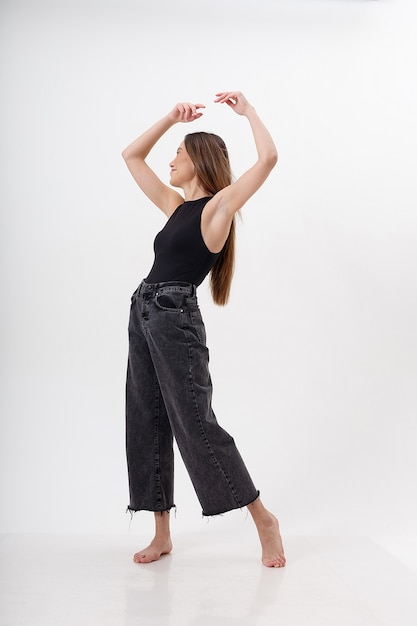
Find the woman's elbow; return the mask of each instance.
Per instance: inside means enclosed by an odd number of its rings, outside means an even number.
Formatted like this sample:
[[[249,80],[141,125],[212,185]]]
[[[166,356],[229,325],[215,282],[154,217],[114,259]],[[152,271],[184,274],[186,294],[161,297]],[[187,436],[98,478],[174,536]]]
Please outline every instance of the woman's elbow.
[[[270,171],[274,168],[278,161],[278,152],[275,149],[264,156],[263,161],[263,162],[266,168]]]

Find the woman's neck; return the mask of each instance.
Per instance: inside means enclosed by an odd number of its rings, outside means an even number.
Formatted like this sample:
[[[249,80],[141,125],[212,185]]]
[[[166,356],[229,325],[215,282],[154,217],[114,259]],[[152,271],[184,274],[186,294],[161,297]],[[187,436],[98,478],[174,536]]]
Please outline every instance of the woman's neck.
[[[206,197],[211,195],[196,181],[191,181],[190,183],[182,187],[184,193],[184,197],[185,201],[191,201]]]

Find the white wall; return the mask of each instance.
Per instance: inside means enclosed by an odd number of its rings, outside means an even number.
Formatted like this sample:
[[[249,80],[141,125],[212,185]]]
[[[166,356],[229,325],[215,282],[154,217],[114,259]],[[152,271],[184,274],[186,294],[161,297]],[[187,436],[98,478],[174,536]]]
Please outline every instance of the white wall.
[[[217,418],[235,437],[267,505],[280,515],[287,533],[412,534],[417,526],[415,478],[417,340],[416,241],[416,79],[415,5],[413,1],[331,0],[160,2],[10,2],[2,3],[2,200],[3,300],[1,464],[3,532],[61,531],[127,532],[127,486],[124,455],[124,382],[127,347],[126,328],[130,295],[151,266],[153,235],[163,226],[163,218],[138,191],[119,154],[127,143],[181,99],[206,102],[206,115],[191,128],[218,131],[228,143],[236,176],[254,160],[254,151],[246,121],[212,102],[217,90],[240,88],[255,105],[277,141],[281,162],[260,192],[248,203],[239,229],[238,263],[230,306],[220,309],[211,304],[206,283],[199,290],[210,343]],[[178,460],[177,527],[200,525],[200,508],[184,471]],[[174,127],[153,153],[152,164],[167,179],[168,163],[188,126]]]

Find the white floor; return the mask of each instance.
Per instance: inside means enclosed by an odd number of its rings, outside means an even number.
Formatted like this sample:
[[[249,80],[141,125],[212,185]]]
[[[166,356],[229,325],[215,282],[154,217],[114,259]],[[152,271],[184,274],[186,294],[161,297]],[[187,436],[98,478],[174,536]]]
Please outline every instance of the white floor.
[[[248,524],[231,533],[205,525],[198,532],[176,535],[173,553],[150,565],[136,565],[130,560],[134,551],[143,546],[144,538],[136,532],[117,535],[2,535],[0,547],[1,571],[0,579],[1,625],[6,626],[215,626],[415,626],[417,622],[417,573],[402,563],[369,538],[337,537],[285,537],[288,566],[282,570],[269,570],[260,564],[256,538]]]

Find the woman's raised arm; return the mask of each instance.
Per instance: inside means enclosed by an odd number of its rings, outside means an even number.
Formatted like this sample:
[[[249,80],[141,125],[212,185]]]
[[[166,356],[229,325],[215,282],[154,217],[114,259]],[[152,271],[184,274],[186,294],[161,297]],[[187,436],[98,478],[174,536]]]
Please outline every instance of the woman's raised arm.
[[[241,92],[221,92],[216,95],[215,103],[225,103],[238,114],[247,118],[251,127],[256,147],[258,158],[254,165],[242,175],[231,185],[218,193],[218,200],[222,207],[231,216],[242,207],[245,203],[262,185],[277,162],[278,158],[277,149],[269,132],[253,107]]]
[[[141,189],[156,206],[169,216],[183,200],[179,193],[163,183],[146,162],[146,158],[157,141],[175,124],[179,122],[191,122],[201,117],[203,113],[198,110],[204,108],[204,104],[179,103],[164,117],[153,125],[139,137],[123,150],[122,155],[133,177]]]
[[[270,134],[253,107],[246,99],[241,92],[224,92],[216,94],[216,103],[225,103],[238,114],[247,117],[254,137],[258,158],[254,165],[238,178],[235,182],[221,190],[207,203],[202,216],[202,230],[203,238],[208,248],[213,252],[219,252],[227,239],[234,215],[262,185],[277,162],[278,158],[276,147]]]

